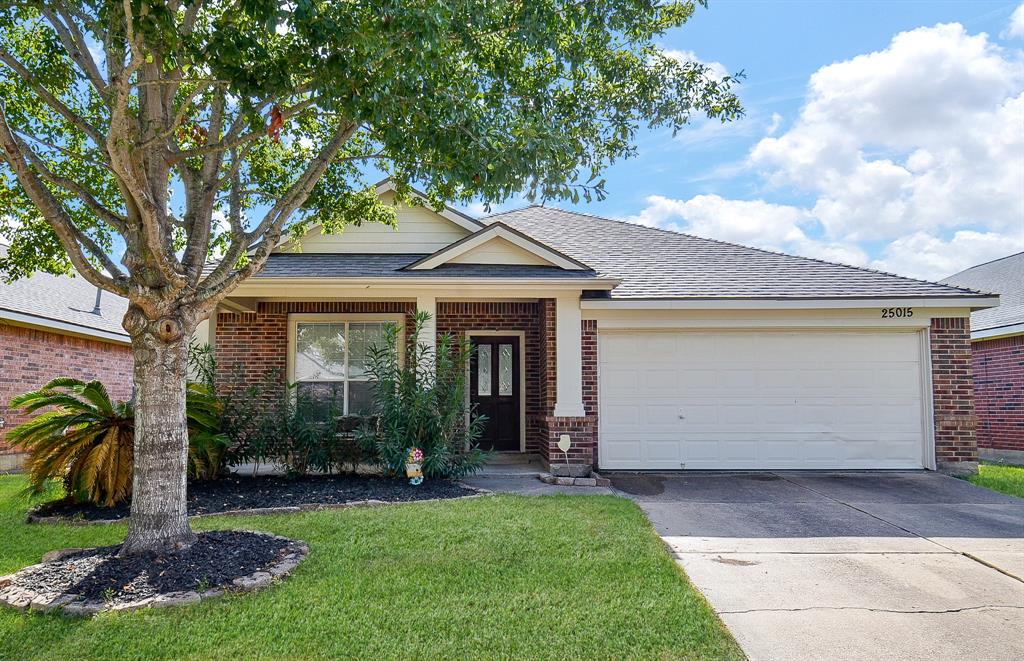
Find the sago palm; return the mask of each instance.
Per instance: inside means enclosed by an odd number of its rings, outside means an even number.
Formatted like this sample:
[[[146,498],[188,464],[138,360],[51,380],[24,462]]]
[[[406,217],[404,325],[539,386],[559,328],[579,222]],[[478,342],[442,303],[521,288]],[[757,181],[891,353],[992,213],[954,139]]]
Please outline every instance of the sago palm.
[[[110,506],[128,498],[132,484],[134,426],[134,413],[132,403],[112,400],[100,381],[85,382],[75,378],[56,378],[37,390],[15,397],[10,404],[11,408],[22,408],[27,414],[51,408],[9,431],[8,440],[30,453],[26,465],[31,490],[41,492],[50,478],[63,477],[66,493],[74,499]]]

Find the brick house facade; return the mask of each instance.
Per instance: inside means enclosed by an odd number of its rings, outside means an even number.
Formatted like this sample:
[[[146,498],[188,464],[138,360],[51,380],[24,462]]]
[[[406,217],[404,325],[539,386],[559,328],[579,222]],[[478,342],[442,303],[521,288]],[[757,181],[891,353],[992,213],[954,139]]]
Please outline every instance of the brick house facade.
[[[460,337],[473,332],[522,331],[525,340],[523,350],[525,381],[524,415],[526,421],[525,452],[536,455],[546,464],[568,464],[589,468],[599,466],[598,321],[590,319],[581,321],[582,377],[585,417],[559,417],[554,415],[557,378],[555,367],[557,354],[555,304],[551,298],[533,301],[495,302],[440,302],[436,309],[436,329],[439,336],[445,333]],[[215,343],[219,378],[226,382],[241,377],[242,384],[260,384],[268,373],[286,374],[289,314],[321,313],[342,314],[402,313],[409,329],[416,308],[412,302],[279,302],[259,304],[255,313],[221,313],[217,319]],[[969,319],[965,317],[932,319],[928,329],[935,452],[937,467],[955,472],[971,468],[977,460],[977,417],[974,411]],[[567,457],[557,446],[560,434],[571,434],[572,446]],[[283,376],[273,382],[282,383]]]
[[[8,405],[12,398],[25,392],[36,389],[58,376],[71,376],[84,380],[100,380],[113,398],[128,399],[132,392],[132,354],[128,345],[57,333],[41,329],[17,326],[0,322],[0,418],[7,430],[28,420],[21,411],[10,409]],[[20,452],[0,440],[0,469],[13,468],[20,464]]]
[[[418,310],[431,315],[418,343],[451,333],[489,348],[471,362],[471,402],[488,410],[487,444],[504,452],[523,451],[578,474],[592,467],[604,470],[919,469],[971,470],[977,459],[977,427],[973,399],[969,317],[973,311],[991,308],[998,300],[984,292],[779,254],[537,205],[477,221],[454,209],[396,205],[397,230],[368,224],[346,228],[344,234],[311,233],[277,248],[261,272],[237,287],[205,331],[215,349],[222,381],[234,373],[250,384],[272,370],[310,390],[343,397],[345,411],[365,410],[369,393],[359,348],[383,321],[410,320]],[[389,201],[394,188],[382,181],[377,194]],[[567,454],[557,447],[562,436],[570,436]]]

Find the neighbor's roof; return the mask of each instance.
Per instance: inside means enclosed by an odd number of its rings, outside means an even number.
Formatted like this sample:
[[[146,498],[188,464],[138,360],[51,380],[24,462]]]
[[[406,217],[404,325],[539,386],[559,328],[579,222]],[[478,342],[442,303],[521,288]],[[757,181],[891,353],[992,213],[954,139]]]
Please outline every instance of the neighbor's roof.
[[[464,277],[469,278],[532,278],[591,279],[598,277],[593,271],[564,270],[554,266],[475,264],[447,264],[428,270],[408,270],[407,267],[430,255],[426,253],[369,254],[365,253],[272,253],[263,269],[254,279],[277,278],[424,278]]]
[[[696,299],[719,298],[743,299],[900,298],[987,297],[982,292],[908,278],[891,274],[774,252],[549,207],[532,206],[483,218],[484,223],[500,221],[592,267],[599,272],[623,280],[611,293],[612,299]]]
[[[1000,304],[996,307],[971,313],[972,332],[990,330],[1024,324],[1024,251],[1009,256],[978,265],[946,278],[943,282],[948,284],[995,292],[1000,295]]]
[[[57,332],[69,332],[102,337],[113,340],[127,342],[129,337],[120,324],[127,309],[127,300],[105,291],[101,297],[100,314],[93,314],[97,288],[81,277],[57,276],[41,273],[9,283],[1,281],[4,274],[0,272],[0,318],[50,328]],[[0,258],[7,255],[7,246],[0,243]]]

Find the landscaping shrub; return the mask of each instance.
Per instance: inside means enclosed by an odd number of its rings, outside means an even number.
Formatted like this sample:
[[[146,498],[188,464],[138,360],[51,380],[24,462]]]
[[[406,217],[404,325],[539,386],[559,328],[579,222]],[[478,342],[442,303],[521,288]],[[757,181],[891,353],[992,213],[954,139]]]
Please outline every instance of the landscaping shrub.
[[[458,341],[448,333],[438,338],[436,350],[416,340],[430,316],[422,312],[416,315],[405,349],[404,361],[399,351],[398,328],[394,323],[386,326],[383,345],[371,348],[368,370],[375,382],[375,415],[359,427],[358,438],[367,455],[367,461],[393,474],[403,473],[410,448],[420,448],[425,456],[421,465],[427,478],[458,478],[478,470],[487,456],[476,444],[483,430],[484,418],[467,409],[466,368],[470,353],[469,340]]]
[[[15,397],[10,404],[11,409],[23,408],[27,414],[52,407],[8,432],[8,441],[30,453],[26,464],[30,491],[41,493],[50,479],[63,479],[65,492],[74,499],[109,506],[127,498],[131,493],[132,479],[134,431],[134,411],[131,402],[113,401],[100,381],[86,382],[71,378],[56,378],[39,389]]]
[[[8,441],[29,453],[27,463],[30,491],[41,493],[50,479],[61,479],[69,497],[79,502],[89,502],[108,507],[127,499],[131,495],[134,441],[134,407],[131,401],[112,400],[100,381],[86,382],[71,378],[57,378],[38,389],[15,397],[10,404],[11,409],[21,408],[27,413],[40,413],[8,433]],[[189,434],[189,476],[201,479],[212,479],[223,473],[229,440],[220,430],[220,404],[215,395],[203,384],[187,384],[186,397],[186,412]]]

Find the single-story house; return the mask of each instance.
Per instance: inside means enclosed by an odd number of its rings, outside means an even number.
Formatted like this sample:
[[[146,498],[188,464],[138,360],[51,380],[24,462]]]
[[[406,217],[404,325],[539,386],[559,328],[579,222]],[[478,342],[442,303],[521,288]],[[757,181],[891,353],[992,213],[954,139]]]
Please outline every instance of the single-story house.
[[[975,311],[971,316],[971,339],[976,413],[978,417],[977,441],[982,458],[1024,464],[1024,252],[1012,255],[975,266],[949,277],[943,283],[1000,293],[1000,304],[996,307]]]
[[[240,286],[200,334],[214,346],[220,370],[239,368],[253,382],[272,369],[311,389],[339,393],[349,414],[366,405],[365,349],[387,321],[408,325],[416,310],[429,312],[433,321],[419,341],[433,341],[436,332],[466,336],[477,349],[471,365],[470,401],[489,417],[482,445],[498,451],[537,454],[545,463],[573,465],[575,470],[786,469],[972,469],[977,459],[970,356],[970,313],[997,304],[997,295],[803,258],[542,206],[533,206],[476,220],[451,208],[400,207],[397,229],[370,223],[331,236],[314,229],[301,240],[280,245],[262,272]],[[345,336],[345,351],[328,356],[317,349],[317,335]],[[572,442],[566,457],[557,447],[563,434]],[[387,200],[394,194],[386,181],[377,190]]]
[[[40,387],[55,377],[66,376],[88,380],[97,379],[104,383],[111,396],[124,399],[130,397],[132,390],[132,357],[129,337],[120,324],[128,305],[126,300],[108,293],[98,294],[97,288],[80,277],[56,276],[41,273],[10,283],[4,283],[0,272],[0,470],[16,469],[22,465],[23,455],[3,442],[5,430],[24,422],[28,418],[7,406],[14,396]],[[0,243],[0,257],[6,256],[7,246]]]

